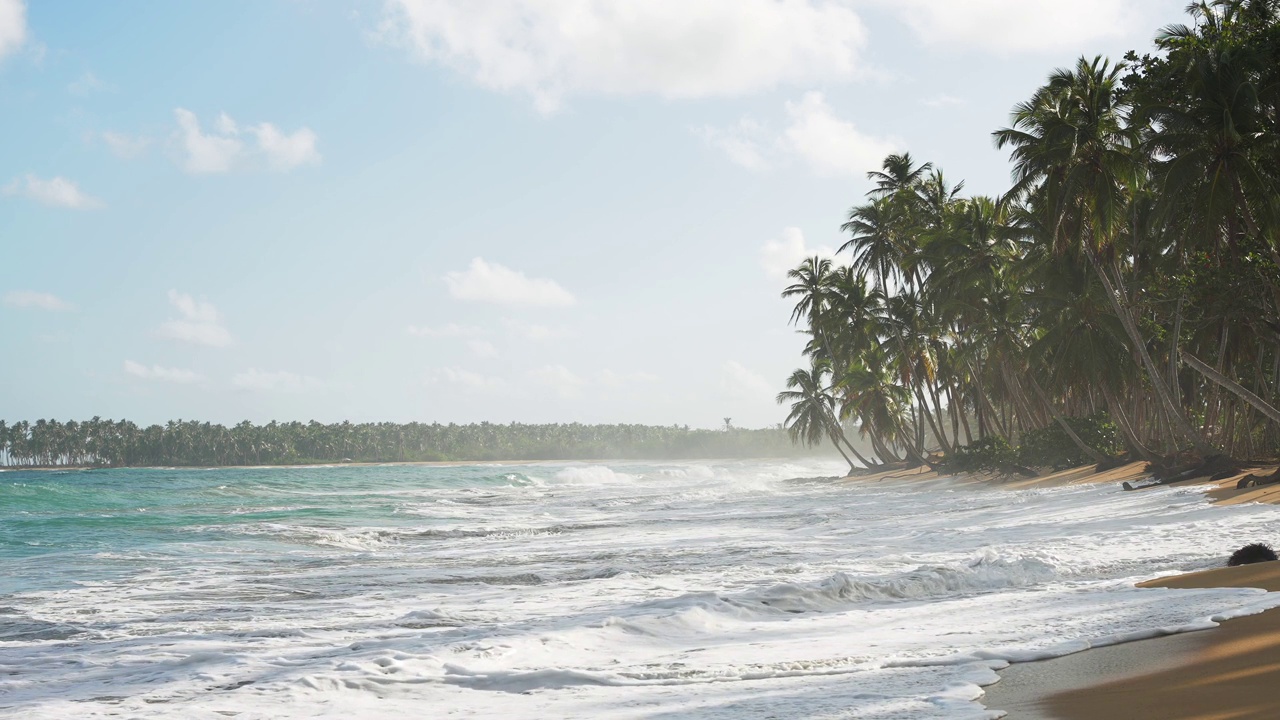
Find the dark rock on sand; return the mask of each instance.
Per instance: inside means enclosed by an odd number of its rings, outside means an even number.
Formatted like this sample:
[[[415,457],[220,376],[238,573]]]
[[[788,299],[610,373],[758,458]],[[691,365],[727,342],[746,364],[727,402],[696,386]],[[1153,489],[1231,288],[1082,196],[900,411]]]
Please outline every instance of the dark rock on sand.
[[[1262,543],[1254,543],[1242,547],[1233,553],[1227,563],[1229,567],[1277,560],[1277,555],[1269,545]]]

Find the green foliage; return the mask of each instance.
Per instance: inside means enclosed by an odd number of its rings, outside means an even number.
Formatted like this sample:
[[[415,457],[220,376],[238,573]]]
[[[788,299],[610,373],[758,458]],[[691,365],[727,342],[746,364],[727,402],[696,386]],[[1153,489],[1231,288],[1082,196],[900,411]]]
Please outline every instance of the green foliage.
[[[989,436],[964,447],[958,448],[951,456],[944,459],[939,468],[946,473],[955,473],[989,471],[994,472],[1001,471],[1016,461],[1018,454],[1003,437]]]
[[[1017,447],[1012,447],[1004,437],[990,436],[958,449],[940,463],[940,468],[947,473],[980,472],[1005,472],[1017,466],[1044,467],[1060,470],[1090,463],[1091,459],[1082,451],[1056,422],[1045,427],[1025,433]],[[1124,447],[1115,425],[1105,412],[1087,417],[1066,418],[1067,423],[1086,444],[1104,453],[1114,455],[1123,453]]]
[[[1062,428],[1055,422],[1045,427],[1025,433],[1022,437],[1016,453],[1017,463],[1036,467],[1052,467],[1054,471],[1091,463],[1091,458],[1081,451]],[[1065,418],[1067,423],[1085,444],[1105,454],[1116,455],[1124,452],[1124,446],[1114,423],[1104,411],[1088,417]]]
[[[810,337],[804,355],[830,369],[829,400],[839,419],[854,421],[882,461],[919,460],[930,446],[943,451],[949,469],[1018,471],[1017,465],[1062,468],[1127,449],[1145,457],[1190,444],[1201,455],[1255,456],[1280,445],[1280,426],[1253,409],[1253,395],[1273,404],[1280,395],[1280,352],[1273,341],[1280,323],[1280,0],[1206,0],[1188,5],[1189,23],[1168,25],[1158,32],[1154,54],[1129,53],[1124,63],[1085,58],[1053,72],[1031,98],[1015,106],[1011,126],[994,132],[997,147],[1011,150],[1014,185],[999,198],[967,197],[934,166],[903,153],[890,155],[868,177],[874,187],[848,213],[838,262],[815,257],[793,271],[784,296],[797,300],[791,320]],[[1097,403],[1131,420],[1124,446],[1106,416],[1070,420],[1077,442],[1050,418],[1090,413]],[[1179,352],[1200,358],[1249,392],[1252,397],[1179,361]],[[963,439],[979,435],[1023,439],[1016,451],[995,438],[957,449]],[[798,438],[820,427],[793,423]]]
[[[256,426],[246,421],[231,427],[187,420],[143,427],[130,422],[94,418],[85,422],[46,420],[0,424],[0,464],[15,466],[218,466],[358,462],[512,460],[675,459],[733,457],[784,457],[807,453],[793,446],[786,430],[779,427],[760,429],[691,429],[687,426],[484,423],[464,425],[431,423],[271,423]]]

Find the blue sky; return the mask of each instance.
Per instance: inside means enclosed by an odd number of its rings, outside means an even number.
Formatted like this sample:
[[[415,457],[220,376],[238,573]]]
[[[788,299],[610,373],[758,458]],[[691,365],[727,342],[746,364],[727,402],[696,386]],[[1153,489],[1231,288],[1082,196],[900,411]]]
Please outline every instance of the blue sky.
[[[201,3],[0,2],[0,299],[1,415],[6,419],[128,417],[145,423],[170,419],[623,422],[764,426],[785,416],[771,399],[798,361],[802,341],[788,326],[781,273],[808,253],[839,247],[842,217],[868,187],[864,176],[891,150],[934,162],[973,193],[999,194],[1007,184],[1008,164],[989,137],[1053,69],[1083,56],[1147,49],[1158,27],[1182,20],[1183,0],[492,0],[241,0]]]

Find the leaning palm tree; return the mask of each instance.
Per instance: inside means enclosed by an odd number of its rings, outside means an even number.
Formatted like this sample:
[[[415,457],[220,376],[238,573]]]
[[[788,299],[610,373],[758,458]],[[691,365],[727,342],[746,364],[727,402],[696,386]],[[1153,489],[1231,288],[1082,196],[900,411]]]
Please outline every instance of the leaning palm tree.
[[[1180,408],[1174,403],[1170,389],[1153,362],[1132,311],[1125,304],[1115,242],[1127,220],[1129,190],[1145,170],[1136,151],[1138,135],[1127,123],[1128,102],[1120,94],[1117,81],[1124,64],[1113,67],[1100,57],[1090,61],[1082,57],[1073,70],[1057,69],[1031,100],[1015,107],[1012,127],[996,131],[994,135],[997,148],[1011,147],[1015,182],[1005,199],[1023,198],[1034,192],[1041,193],[1055,245],[1062,251],[1073,250],[1083,255],[1100,279],[1113,310],[1121,322],[1171,425],[1204,456],[1215,451],[1192,427]]]
[[[841,446],[842,432],[833,414],[834,400],[826,390],[824,380],[827,370],[820,364],[816,364],[807,369],[796,369],[785,383],[788,389],[781,392],[775,397],[778,404],[791,403],[791,408],[784,424],[793,442],[812,447],[820,445],[824,436],[829,440],[849,465],[851,474],[858,467]],[[871,463],[852,450],[864,467],[870,467]]]
[[[799,266],[787,272],[787,276],[792,282],[781,294],[783,298],[797,298],[790,319],[790,324],[799,324],[802,320],[806,322],[816,347],[821,349],[828,359],[832,358],[829,340],[823,331],[829,326],[826,318],[832,299],[833,289],[832,285],[833,269],[832,261],[828,258],[815,256],[805,259]]]

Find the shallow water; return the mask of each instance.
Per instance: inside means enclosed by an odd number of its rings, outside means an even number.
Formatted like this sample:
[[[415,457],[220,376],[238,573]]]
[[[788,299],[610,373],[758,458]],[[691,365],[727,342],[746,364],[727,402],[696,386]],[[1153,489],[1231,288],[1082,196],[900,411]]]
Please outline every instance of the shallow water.
[[[197,718],[380,717],[400,712],[455,717],[993,718],[976,700],[1004,662],[1050,656],[1123,639],[1207,626],[1215,618],[1280,605],[1271,595],[1254,590],[1140,591],[1132,583],[1155,575],[1210,566],[1247,541],[1270,540],[1280,509],[1272,506],[1211,507],[1195,488],[1123,493],[1113,486],[1004,491],[951,482],[849,485],[824,478],[842,469],[826,461],[565,464],[0,473],[0,716],[25,718],[172,717]]]

